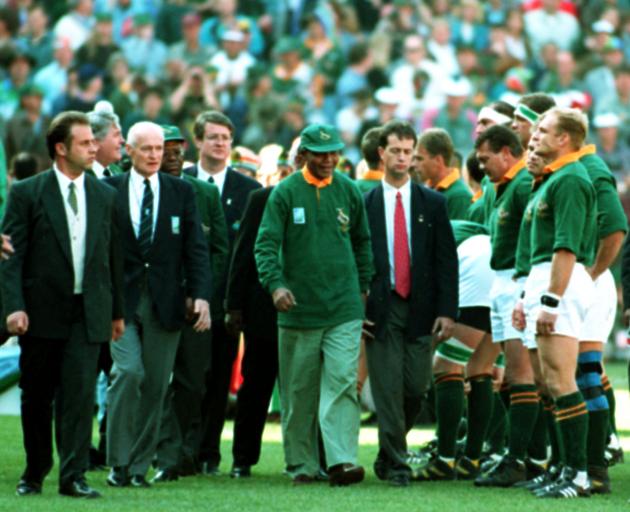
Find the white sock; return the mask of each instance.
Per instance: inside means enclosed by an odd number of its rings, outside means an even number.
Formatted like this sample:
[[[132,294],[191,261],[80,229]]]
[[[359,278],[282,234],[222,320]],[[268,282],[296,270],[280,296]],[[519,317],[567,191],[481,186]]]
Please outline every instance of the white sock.
[[[580,487],[585,488],[589,486],[589,484],[588,475],[586,471],[578,471],[576,476],[573,481],[573,483]]]
[[[610,438],[610,443],[609,441],[608,447],[609,447],[613,449],[618,449],[621,447],[619,439],[617,435],[613,433],[611,433]]]

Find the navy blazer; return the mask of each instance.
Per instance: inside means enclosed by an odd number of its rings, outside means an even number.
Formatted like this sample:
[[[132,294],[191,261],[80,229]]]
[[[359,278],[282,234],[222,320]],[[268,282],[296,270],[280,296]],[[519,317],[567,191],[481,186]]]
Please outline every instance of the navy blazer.
[[[254,336],[274,339],[277,335],[277,313],[270,294],[262,286],[259,281],[254,254],[254,248],[265,207],[273,187],[268,187],[253,191],[250,195],[234,245],[234,249],[227,281],[226,310],[239,310],[243,312],[244,330],[246,337],[250,334]]]
[[[221,195],[221,200],[228,230],[228,237],[230,249],[232,248],[250,192],[263,186],[255,180],[246,176],[230,167],[228,167]],[[183,172],[197,178],[198,174],[197,163],[195,165],[185,168]]]
[[[129,203],[129,173],[104,179],[118,191],[117,206],[119,215],[120,229],[124,252],[125,318],[127,322],[132,321],[137,309],[144,280],[148,278],[148,290],[160,322],[166,330],[177,330],[183,328],[185,317],[185,297],[206,299],[209,303],[211,294],[211,276],[207,241],[203,234],[193,188],[187,181],[162,173],[158,174],[160,187],[157,220],[152,244],[146,262],[143,257],[131,221]]]
[[[458,262],[456,246],[446,207],[446,201],[442,195],[418,184],[411,184],[411,293],[409,299],[409,320],[407,333],[409,338],[414,339],[430,334],[436,318],[442,316],[456,320],[458,308]],[[375,273],[370,288],[367,304],[366,317],[375,323],[376,338],[380,338],[387,319],[392,291],[385,219],[384,193],[382,183],[364,195],[365,199],[374,258]]]

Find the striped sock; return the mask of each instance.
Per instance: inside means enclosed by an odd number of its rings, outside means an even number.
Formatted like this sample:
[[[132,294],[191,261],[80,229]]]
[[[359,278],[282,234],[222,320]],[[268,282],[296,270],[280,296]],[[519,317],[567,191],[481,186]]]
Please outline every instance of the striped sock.
[[[548,437],[548,428],[544,404],[541,397],[539,401],[539,409],[537,419],[533,430],[531,439],[528,448],[528,455],[531,460],[546,461],[548,457],[548,446],[549,442]]]
[[[576,381],[582,395],[585,399],[589,417],[587,444],[587,460],[589,466],[605,467],[605,451],[607,442],[609,425],[609,405],[603,388],[601,375],[602,369],[602,353],[598,351],[579,353]]]
[[[586,404],[581,393],[578,391],[573,393],[556,398],[556,410],[555,414],[565,451],[566,463],[568,466],[578,471],[586,471],[587,465],[586,447],[588,426],[588,413]]]
[[[616,401],[612,385],[609,380],[607,375],[601,375],[601,383],[608,402],[609,408],[609,434],[613,434],[617,435],[616,419],[615,415],[616,409]]]
[[[472,460],[476,460],[480,458],[484,441],[486,437],[492,414],[493,401],[492,376],[483,374],[469,378],[471,388],[468,397],[468,428],[465,453],[468,458]]]
[[[438,453],[442,458],[449,459],[455,457],[455,451],[458,427],[463,413],[464,405],[464,380],[462,374],[452,373],[448,373],[435,376],[435,395],[437,423]]]
[[[544,414],[546,419],[549,438],[551,449],[551,454],[550,465],[556,465],[565,461],[564,452],[564,448],[562,444],[562,440],[559,434],[558,425],[555,419],[555,405],[553,401],[549,396],[541,395],[541,400],[544,407]]]
[[[509,417],[509,453],[518,460],[523,460],[527,450],[537,418],[539,407],[539,399],[536,386],[532,384],[512,385],[511,387]]]

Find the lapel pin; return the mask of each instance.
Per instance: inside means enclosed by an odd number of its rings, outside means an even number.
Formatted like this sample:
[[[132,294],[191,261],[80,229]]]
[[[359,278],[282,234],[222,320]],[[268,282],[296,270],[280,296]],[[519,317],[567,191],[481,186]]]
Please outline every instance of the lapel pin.
[[[230,199],[229,197],[226,202],[227,205],[231,205],[232,201],[231,197]]]
[[[419,215],[418,220],[418,222],[422,223],[423,221],[424,223],[424,217],[423,215]]]

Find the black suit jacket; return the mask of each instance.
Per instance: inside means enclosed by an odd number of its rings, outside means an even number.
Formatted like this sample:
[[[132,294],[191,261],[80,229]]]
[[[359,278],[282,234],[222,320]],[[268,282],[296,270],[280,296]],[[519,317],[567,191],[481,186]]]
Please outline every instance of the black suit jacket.
[[[277,333],[277,314],[270,295],[262,286],[259,281],[254,254],[254,248],[264,209],[273,187],[269,187],[251,191],[234,244],[234,249],[227,281],[226,304],[226,310],[239,310],[243,312],[244,330],[246,337],[249,333],[256,337],[275,337]]]
[[[11,236],[15,251],[13,256],[1,263],[3,300],[6,315],[23,309],[29,316],[28,334],[35,337],[67,340],[71,331],[74,294],[74,272],[67,220],[62,196],[53,170],[48,170],[31,178],[14,184],[11,190],[3,223],[3,232]],[[88,342],[105,342],[111,338],[112,320],[123,318],[122,257],[115,206],[116,195],[114,190],[86,174],[85,185],[87,216],[83,289],[84,310]]]
[[[442,195],[419,185],[411,184],[411,284],[408,335],[412,338],[429,335],[436,317],[443,316],[456,320],[458,307],[458,261],[454,237],[447,213],[446,202]],[[379,185],[365,195],[366,207],[371,234],[372,246],[374,256],[375,274],[371,284],[366,313],[367,318],[375,322],[376,336],[379,337],[387,319],[392,291],[385,219],[384,193],[382,185]]]
[[[256,189],[261,188],[261,184],[256,181],[229,167],[228,167],[221,195],[221,199],[228,231],[228,237],[230,248],[232,248],[248,198],[250,192]],[[192,176],[198,177],[198,170],[196,164],[183,170],[183,172]]]
[[[118,191],[117,205],[124,256],[125,310],[125,320],[132,321],[137,308],[144,279],[148,279],[148,290],[158,317],[163,327],[168,330],[178,330],[183,326],[185,317],[185,298],[189,297],[210,300],[211,282],[207,241],[203,236],[193,188],[188,182],[159,172],[159,199],[157,219],[152,246],[145,262],[131,222],[129,199],[130,173],[105,179],[106,182]]]

